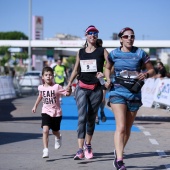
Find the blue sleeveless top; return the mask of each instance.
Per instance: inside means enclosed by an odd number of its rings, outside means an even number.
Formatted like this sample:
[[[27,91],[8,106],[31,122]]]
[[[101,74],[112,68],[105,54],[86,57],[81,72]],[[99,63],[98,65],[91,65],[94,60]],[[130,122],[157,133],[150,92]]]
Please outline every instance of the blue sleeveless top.
[[[114,85],[110,90],[109,95],[110,96],[114,96],[112,95],[118,96],[122,96],[129,99],[130,100],[141,99],[141,92],[137,93],[139,94],[134,94],[124,87],[118,84],[116,84],[114,76],[119,76],[121,71],[125,70],[130,71],[136,71],[140,73],[142,68],[142,65],[150,61],[150,58],[146,52],[140,48],[133,46],[131,51],[129,52],[123,52],[120,47],[115,49],[116,50],[111,51],[108,57],[109,62],[113,63],[114,67],[114,72],[112,76],[111,75],[112,79],[111,80]]]

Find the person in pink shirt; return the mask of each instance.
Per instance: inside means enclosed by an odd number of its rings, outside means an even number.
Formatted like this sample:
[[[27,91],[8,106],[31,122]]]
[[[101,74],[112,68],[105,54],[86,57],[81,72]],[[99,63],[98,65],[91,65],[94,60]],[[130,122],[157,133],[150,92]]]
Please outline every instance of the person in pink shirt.
[[[43,128],[43,143],[44,147],[43,152],[43,158],[49,158],[48,145],[49,129],[50,131],[50,128],[55,136],[55,149],[59,149],[61,146],[62,137],[60,133],[60,125],[62,118],[62,111],[60,106],[60,102],[59,100],[61,95],[69,96],[71,93],[71,87],[67,90],[63,89],[63,87],[58,84],[53,83],[54,75],[53,69],[50,67],[44,67],[42,71],[42,76],[43,84],[38,86],[39,95],[38,96],[36,101],[32,109],[32,112],[35,113],[39,103],[40,103],[41,99],[43,103],[42,110],[42,123],[41,127]]]

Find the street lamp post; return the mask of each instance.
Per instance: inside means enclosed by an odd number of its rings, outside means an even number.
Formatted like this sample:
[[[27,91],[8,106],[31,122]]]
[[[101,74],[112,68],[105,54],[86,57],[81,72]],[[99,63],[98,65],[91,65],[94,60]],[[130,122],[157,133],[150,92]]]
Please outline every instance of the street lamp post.
[[[31,53],[31,39],[32,33],[31,35],[32,31],[32,0],[29,0],[29,20],[28,18],[29,22],[28,24],[29,28],[28,26],[29,37],[29,41],[28,54],[28,61],[29,59],[28,66],[28,71],[31,71],[31,60],[32,62]]]

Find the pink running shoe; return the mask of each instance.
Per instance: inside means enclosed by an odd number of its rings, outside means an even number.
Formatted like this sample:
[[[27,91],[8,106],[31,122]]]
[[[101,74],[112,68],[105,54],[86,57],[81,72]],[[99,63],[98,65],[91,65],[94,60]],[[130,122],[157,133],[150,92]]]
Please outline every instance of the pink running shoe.
[[[84,154],[83,149],[79,149],[74,157],[74,160],[80,160],[84,158]]]
[[[92,159],[93,158],[92,147],[91,149],[91,144],[88,145],[88,143],[87,145],[85,141],[84,144],[84,150],[85,158],[88,159]]]

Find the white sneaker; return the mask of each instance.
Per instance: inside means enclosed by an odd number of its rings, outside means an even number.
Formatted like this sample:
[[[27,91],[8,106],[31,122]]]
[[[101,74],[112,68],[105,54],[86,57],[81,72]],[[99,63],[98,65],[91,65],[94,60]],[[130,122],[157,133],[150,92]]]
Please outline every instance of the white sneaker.
[[[60,139],[57,139],[55,136],[55,149],[59,149],[61,147],[62,141],[62,137],[60,133]]]
[[[44,148],[43,150],[43,154],[42,158],[49,158],[48,148]]]

